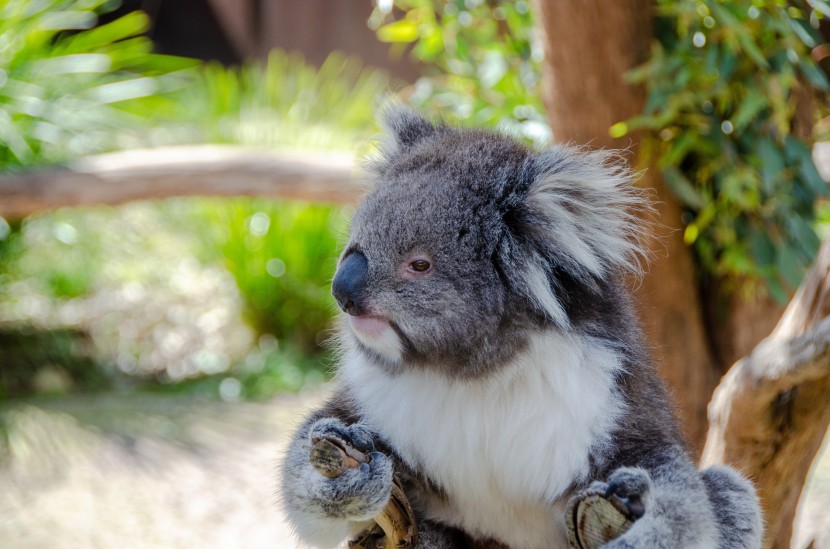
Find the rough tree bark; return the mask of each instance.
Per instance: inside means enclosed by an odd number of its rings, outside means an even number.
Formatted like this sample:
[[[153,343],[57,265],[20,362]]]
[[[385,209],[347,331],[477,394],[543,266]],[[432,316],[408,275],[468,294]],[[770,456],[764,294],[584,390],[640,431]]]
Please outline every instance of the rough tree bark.
[[[625,72],[646,62],[652,41],[653,2],[649,0],[619,0],[612,2],[597,0],[536,0],[534,7],[545,50],[543,95],[556,141],[590,145],[599,148],[627,148],[633,164],[643,169],[638,156],[640,142],[636,135],[614,140],[609,135],[610,126],[643,112],[645,91],[624,81]],[[639,311],[653,352],[665,377],[675,392],[680,414],[692,445],[699,449],[706,432],[706,404],[719,375],[705,328],[704,312],[699,295],[694,261],[689,250],[682,241],[680,204],[664,188],[655,169],[649,169],[640,180],[640,185],[654,192],[660,229],[658,237],[650,242],[652,257],[648,274],[639,286],[637,293]]]
[[[731,368],[714,393],[710,406],[710,426],[701,464],[732,463],[755,481],[764,508],[767,527],[767,547],[789,549],[792,532],[792,515],[811,465],[830,424],[830,327],[830,240],[826,240],[811,271],[770,336]]]

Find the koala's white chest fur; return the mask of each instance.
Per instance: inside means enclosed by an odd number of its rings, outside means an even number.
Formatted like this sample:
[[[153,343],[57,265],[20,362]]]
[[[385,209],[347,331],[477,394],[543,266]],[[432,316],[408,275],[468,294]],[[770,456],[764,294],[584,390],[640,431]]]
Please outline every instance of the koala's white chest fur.
[[[470,532],[498,539],[514,547],[563,547],[562,493],[576,480],[584,479],[589,470],[588,453],[600,451],[624,405],[614,390],[613,377],[621,366],[615,352],[577,336],[549,332],[534,336],[527,350],[498,374],[481,380],[453,381],[435,372],[407,371],[393,376],[361,360],[355,352],[346,357],[341,370],[342,379],[356,400],[364,422],[385,437],[413,469],[422,471],[446,492],[447,501],[428,503],[427,515],[461,527]]]

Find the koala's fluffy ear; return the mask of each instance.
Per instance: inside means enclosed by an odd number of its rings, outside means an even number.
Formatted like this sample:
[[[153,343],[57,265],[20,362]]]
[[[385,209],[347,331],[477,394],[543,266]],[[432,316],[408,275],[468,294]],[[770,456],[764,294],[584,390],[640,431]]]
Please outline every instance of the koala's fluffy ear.
[[[530,185],[525,205],[542,224],[541,228],[547,235],[552,247],[548,252],[557,256],[573,275],[589,274],[600,278],[613,270],[639,271],[646,233],[641,215],[651,209],[642,190],[634,186],[632,174],[625,161],[612,151],[586,151],[571,147],[559,146],[539,156],[535,179]]]
[[[423,139],[435,133],[438,129],[434,124],[414,111],[400,104],[391,104],[382,109],[380,116],[380,121],[390,141],[391,148],[395,151],[412,146]]]
[[[535,166],[524,198],[519,206],[520,223],[513,229],[522,237],[524,262],[522,286],[531,299],[554,320],[565,325],[567,320],[558,292],[556,270],[564,271],[569,276],[591,285],[593,280],[604,278],[615,271],[640,273],[647,235],[641,215],[651,210],[643,191],[633,185],[633,177],[625,162],[614,152],[581,150],[573,147],[559,146],[539,155],[534,162]]]

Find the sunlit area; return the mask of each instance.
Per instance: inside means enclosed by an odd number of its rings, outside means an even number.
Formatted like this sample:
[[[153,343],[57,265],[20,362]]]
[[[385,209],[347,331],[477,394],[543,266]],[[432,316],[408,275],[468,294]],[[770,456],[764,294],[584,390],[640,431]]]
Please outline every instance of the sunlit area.
[[[561,59],[577,56],[578,37],[557,38],[554,1],[399,0],[0,0],[0,546],[14,548],[298,548],[279,497],[278,464],[297,425],[334,390],[341,311],[330,289],[358,199],[373,182],[366,166],[386,146],[376,112],[394,101],[456,126],[501,131],[537,151],[557,142],[623,150],[646,194],[656,199],[661,242],[644,277],[629,284],[642,297],[648,347],[659,357],[692,452],[701,455],[711,433],[706,407],[722,376],[758,349],[789,305],[821,309],[799,325],[802,335],[827,313],[817,271],[830,222],[826,179],[829,174],[830,6],[823,2],[676,0],[641,2],[652,16],[635,61],[592,58],[570,66]],[[780,432],[759,473],[753,461],[732,463],[754,480],[787,468],[789,491],[760,492],[775,549],[830,549],[830,443],[825,436],[830,398],[800,378],[772,406]],[[581,100],[559,83],[581,79],[602,89],[604,74],[625,69],[619,81],[640,91],[608,121],[577,110]],[[810,287],[819,293],[812,306],[797,301]],[[790,427],[805,441],[802,446],[786,446]],[[613,88],[600,90],[610,99],[624,102]],[[738,432],[738,441],[762,436]],[[805,405],[797,398],[818,394]]]

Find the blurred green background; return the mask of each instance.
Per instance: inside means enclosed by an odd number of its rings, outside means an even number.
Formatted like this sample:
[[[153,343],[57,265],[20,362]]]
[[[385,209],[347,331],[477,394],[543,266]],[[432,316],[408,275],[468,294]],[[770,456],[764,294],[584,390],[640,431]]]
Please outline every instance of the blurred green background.
[[[362,23],[379,48],[388,48],[391,68],[407,60],[415,74],[412,84],[336,51],[314,66],[298,54],[277,50],[237,65],[170,54],[151,39],[161,24],[129,4],[100,0],[6,0],[0,7],[0,170],[10,172],[63,163],[92,154],[129,148],[204,143],[238,144],[262,148],[370,153],[377,130],[373,109],[393,92],[424,111],[463,123],[501,128],[539,147],[553,139],[539,98],[541,47],[534,39],[531,9],[527,2],[408,0],[376,3]],[[0,397],[134,387],[198,392],[226,398],[259,398],[323,378],[331,361],[326,343],[335,310],[327,289],[349,214],[336,206],[241,198],[231,200],[193,199],[58,211],[0,223]],[[824,70],[808,53],[822,43],[823,4],[660,0],[653,58],[630,76],[648,88],[646,113],[609,129],[615,138],[643,128],[655,135],[650,144],[666,183],[684,205],[685,238],[695,251],[703,274],[747,293],[767,292],[784,303],[815,256],[820,240],[825,185],[812,162],[808,141],[792,133],[792,91],[798,81],[809,81],[819,93],[829,90]],[[828,131],[820,101],[815,138]]]
[[[328,288],[348,224],[349,211],[339,206],[243,197],[230,199],[196,198],[55,210],[19,219],[0,219],[0,465],[22,468],[45,487],[40,470],[62,470],[69,448],[106,449],[113,436],[127,455],[182,457],[173,451],[142,450],[142,440],[165,441],[201,457],[203,449],[224,456],[222,471],[247,463],[219,433],[241,428],[245,448],[284,429],[290,420],[259,405],[275,395],[317,387],[329,376],[335,352],[330,344],[336,308]],[[389,95],[455,123],[503,129],[537,148],[554,141],[540,97],[543,47],[534,31],[532,4],[522,0],[397,0],[320,2],[204,0],[0,0],[0,175],[46,168],[102,153],[136,148],[216,143],[279,151],[336,151],[359,157],[371,154],[378,129],[373,112]],[[784,303],[798,286],[830,224],[826,186],[811,157],[811,142],[828,138],[827,21],[830,5],[822,1],[657,0],[651,60],[628,76],[648,93],[645,112],[608,129],[614,138],[642,131],[644,147],[683,208],[684,240],[694,251],[701,279],[745,295],[767,294]],[[795,92],[804,82],[815,96],[810,136],[797,132]],[[362,39],[355,56],[333,50],[333,29]],[[26,510],[37,508],[21,488],[16,523],[0,523],[7,531],[26,530]],[[199,546],[215,540],[175,538],[159,534],[167,546]],[[257,32],[240,32],[227,6],[236,6]],[[121,493],[110,480],[95,489]],[[71,483],[66,508],[77,504]],[[202,489],[214,488],[212,470]],[[67,546],[95,545],[84,538]],[[251,476],[261,475],[261,460]]]
[[[323,379],[329,365],[327,341],[335,308],[328,287],[348,217],[339,207],[251,198],[224,200],[206,198],[63,210],[0,223],[0,398],[127,388],[194,392],[231,400],[262,397]],[[0,93],[0,170],[12,171],[65,162],[90,154],[126,148],[195,143],[227,143],[279,149],[366,151],[376,130],[372,110],[391,82],[383,72],[364,68],[358,59],[334,52],[317,68],[306,63],[301,55],[274,50],[264,61],[233,66],[155,53],[146,35],[151,21],[143,12],[130,12],[101,25],[97,19],[119,5],[114,2],[50,1],[44,2],[9,1],[0,6],[0,37],[10,46],[0,50],[0,72],[5,80]]]

